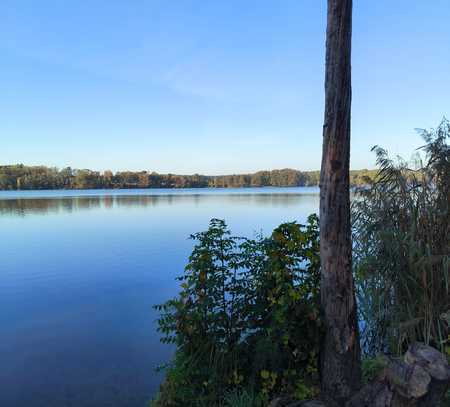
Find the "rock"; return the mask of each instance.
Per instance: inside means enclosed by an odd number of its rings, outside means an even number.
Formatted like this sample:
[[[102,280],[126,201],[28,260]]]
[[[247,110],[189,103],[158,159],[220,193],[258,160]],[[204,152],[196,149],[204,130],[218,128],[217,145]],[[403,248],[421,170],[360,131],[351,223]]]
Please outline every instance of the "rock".
[[[435,349],[420,343],[416,343],[410,346],[403,360],[390,360],[381,376],[372,383],[365,386],[347,402],[346,407],[440,407],[442,399],[450,383],[450,368],[444,355]]]
[[[348,402],[347,401],[346,407],[390,407],[392,402],[393,396],[393,392],[389,388],[388,383],[380,381],[369,384],[365,386]]]
[[[404,359],[406,363],[411,365],[416,364],[420,366],[433,378],[441,381],[450,380],[450,368],[445,357],[442,353],[435,349],[420,343],[416,343],[411,345],[405,355]]]
[[[386,359],[386,366],[382,374],[375,380],[365,386],[346,403],[344,407],[444,407],[441,402],[444,395],[450,384],[450,367],[445,356],[435,349],[423,344],[416,343],[410,346],[403,359]],[[295,401],[285,396],[274,399],[268,407],[331,407],[336,404],[331,401],[323,402],[318,400],[304,401]]]
[[[418,364],[411,364],[401,361],[392,361],[385,371],[385,375],[392,388],[394,388],[397,393],[406,398],[415,398],[417,399],[423,396],[427,393],[431,379],[430,375]]]
[[[272,400],[268,407],[286,407],[293,403],[293,399],[288,396],[279,396]]]

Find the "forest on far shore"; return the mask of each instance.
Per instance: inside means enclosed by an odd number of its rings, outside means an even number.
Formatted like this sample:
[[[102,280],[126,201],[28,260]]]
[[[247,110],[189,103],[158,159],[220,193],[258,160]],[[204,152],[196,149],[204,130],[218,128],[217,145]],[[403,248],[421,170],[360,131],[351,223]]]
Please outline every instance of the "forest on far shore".
[[[106,171],[102,172],[85,169],[73,169],[69,167],[61,169],[55,167],[37,166],[28,166],[21,164],[0,166],[0,190],[78,189],[93,189],[140,188],[192,188],[213,187],[224,188],[272,186],[277,187],[306,186],[319,186],[320,171],[301,171],[293,169],[286,169],[266,171],[259,171],[252,174],[239,174],[212,176],[195,174],[191,175],[159,174],[155,172],[141,171],[137,172],[127,171],[118,172]],[[364,169],[350,171],[350,185],[359,186],[366,184],[375,177],[377,171]]]

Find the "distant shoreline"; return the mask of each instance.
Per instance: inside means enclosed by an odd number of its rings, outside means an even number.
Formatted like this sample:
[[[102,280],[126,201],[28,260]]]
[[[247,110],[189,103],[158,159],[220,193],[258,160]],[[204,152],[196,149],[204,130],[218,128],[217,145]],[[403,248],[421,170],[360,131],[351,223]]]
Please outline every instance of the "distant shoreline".
[[[246,174],[221,175],[215,176],[195,174],[191,175],[159,174],[155,172],[141,171],[136,172],[124,171],[113,173],[109,171],[100,172],[87,169],[74,169],[70,168],[58,169],[54,167],[36,166],[26,166],[21,164],[0,166],[0,190],[4,191],[21,190],[75,190],[98,189],[171,189],[202,188],[246,188],[269,187],[292,187],[319,186],[320,171],[301,171],[293,169],[269,170]],[[363,170],[350,170],[350,186],[363,186],[376,177],[377,170]]]

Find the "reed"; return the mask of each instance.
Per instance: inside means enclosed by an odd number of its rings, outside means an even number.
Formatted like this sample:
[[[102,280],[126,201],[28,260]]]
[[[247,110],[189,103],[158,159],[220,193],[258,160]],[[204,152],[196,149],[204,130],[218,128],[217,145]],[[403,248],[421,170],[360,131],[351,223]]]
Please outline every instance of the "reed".
[[[378,146],[374,147],[379,171],[376,180],[369,183],[369,188],[358,191],[352,206],[353,219],[354,267],[356,277],[363,348],[367,354],[373,355],[379,352],[402,353],[411,342],[418,340],[444,351],[448,338],[448,323],[445,316],[450,308],[449,289],[449,269],[450,237],[449,216],[450,151],[448,141],[450,134],[450,122],[445,118],[435,130],[420,130],[425,142],[410,163],[400,159],[391,159],[386,151]]]

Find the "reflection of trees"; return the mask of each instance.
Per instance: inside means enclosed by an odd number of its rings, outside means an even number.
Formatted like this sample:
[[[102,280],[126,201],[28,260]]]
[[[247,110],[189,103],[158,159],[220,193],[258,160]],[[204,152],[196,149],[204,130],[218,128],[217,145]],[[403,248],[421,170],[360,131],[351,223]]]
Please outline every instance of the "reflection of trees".
[[[68,213],[81,210],[120,208],[147,207],[165,206],[211,204],[232,205],[281,206],[293,206],[301,204],[311,206],[312,210],[318,206],[318,195],[314,193],[277,193],[272,193],[196,194],[139,195],[129,195],[123,196],[117,195],[68,197],[60,198],[28,198],[0,200],[0,215],[15,215],[24,216],[28,214],[47,214]]]

